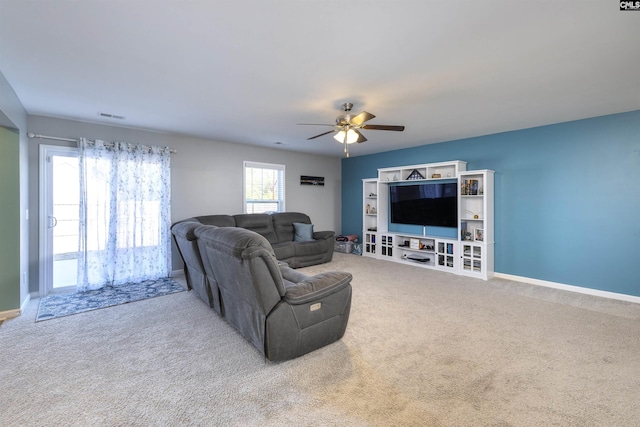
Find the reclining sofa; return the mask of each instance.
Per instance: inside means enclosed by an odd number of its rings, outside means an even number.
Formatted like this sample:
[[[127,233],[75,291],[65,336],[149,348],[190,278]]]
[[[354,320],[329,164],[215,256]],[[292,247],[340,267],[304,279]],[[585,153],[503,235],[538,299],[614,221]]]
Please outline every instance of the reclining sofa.
[[[338,340],[344,335],[349,316],[351,303],[351,274],[344,272],[327,272],[312,276],[308,276],[277,260],[272,246],[265,237],[253,231],[239,227],[219,227],[201,224],[195,221],[188,221],[173,225],[173,233],[194,236],[190,242],[196,244],[189,247],[199,260],[199,264],[192,260],[185,264],[189,269],[194,290],[234,327],[269,360],[276,361],[288,360],[302,355]]]

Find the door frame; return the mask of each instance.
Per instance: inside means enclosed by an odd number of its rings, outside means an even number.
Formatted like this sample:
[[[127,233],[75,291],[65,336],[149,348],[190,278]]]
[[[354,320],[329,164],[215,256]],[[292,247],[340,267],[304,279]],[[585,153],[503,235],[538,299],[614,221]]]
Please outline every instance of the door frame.
[[[41,298],[53,291],[53,235],[52,228],[48,226],[49,209],[52,195],[52,181],[49,177],[50,167],[49,157],[57,154],[61,155],[78,154],[78,148],[66,146],[41,144],[39,147],[39,211],[38,215],[39,223],[39,294]]]

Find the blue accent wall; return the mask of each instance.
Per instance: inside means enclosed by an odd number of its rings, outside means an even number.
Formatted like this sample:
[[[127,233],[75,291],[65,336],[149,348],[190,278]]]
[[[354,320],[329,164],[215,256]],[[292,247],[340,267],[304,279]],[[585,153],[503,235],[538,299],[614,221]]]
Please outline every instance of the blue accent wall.
[[[378,168],[456,160],[467,161],[467,170],[490,169],[495,171],[495,271],[502,273],[635,296],[640,296],[640,110],[630,112],[423,146],[357,157],[342,159],[342,234],[362,234],[362,178],[376,178]]]

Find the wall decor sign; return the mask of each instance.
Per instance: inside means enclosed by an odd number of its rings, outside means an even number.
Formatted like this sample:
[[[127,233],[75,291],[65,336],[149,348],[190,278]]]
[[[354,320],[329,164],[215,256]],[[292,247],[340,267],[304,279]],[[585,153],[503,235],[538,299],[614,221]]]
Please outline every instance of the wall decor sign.
[[[301,175],[300,178],[300,185],[307,185],[324,186],[324,177],[313,176],[309,176]]]
[[[623,11],[640,11],[640,1],[630,1],[620,0],[619,4],[620,6],[620,10]]]

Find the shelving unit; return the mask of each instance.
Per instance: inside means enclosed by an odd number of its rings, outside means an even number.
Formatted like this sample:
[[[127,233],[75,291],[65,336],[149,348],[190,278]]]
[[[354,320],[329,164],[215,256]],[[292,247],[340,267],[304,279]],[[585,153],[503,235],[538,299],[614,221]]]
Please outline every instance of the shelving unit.
[[[467,275],[486,279],[493,273],[494,223],[494,202],[493,198],[494,178],[494,172],[489,170],[479,170],[461,172],[458,177],[459,183],[459,223],[460,238],[462,245],[460,273]]]
[[[414,181],[419,180],[446,179],[456,178],[460,172],[466,170],[466,162],[460,161],[453,161],[449,162],[444,162],[427,164],[413,165],[398,167],[378,169],[378,178],[380,182]]]
[[[377,216],[378,208],[378,179],[363,179],[363,196],[364,200],[363,207],[363,256],[376,256],[376,241],[378,220]]]
[[[425,266],[434,267],[436,258],[435,249],[436,242],[434,238],[421,237],[410,235],[397,235],[396,237],[397,243],[397,251],[399,254],[399,259],[404,262],[411,264],[415,264]]]
[[[363,255],[403,263],[486,279],[492,276],[494,244],[493,203],[494,172],[489,170],[466,171],[467,163],[463,161],[456,161],[404,166],[378,169],[378,178],[363,179]],[[453,180],[458,182],[458,220],[457,239],[453,239],[434,236],[389,232],[389,185],[400,182],[447,180]]]

